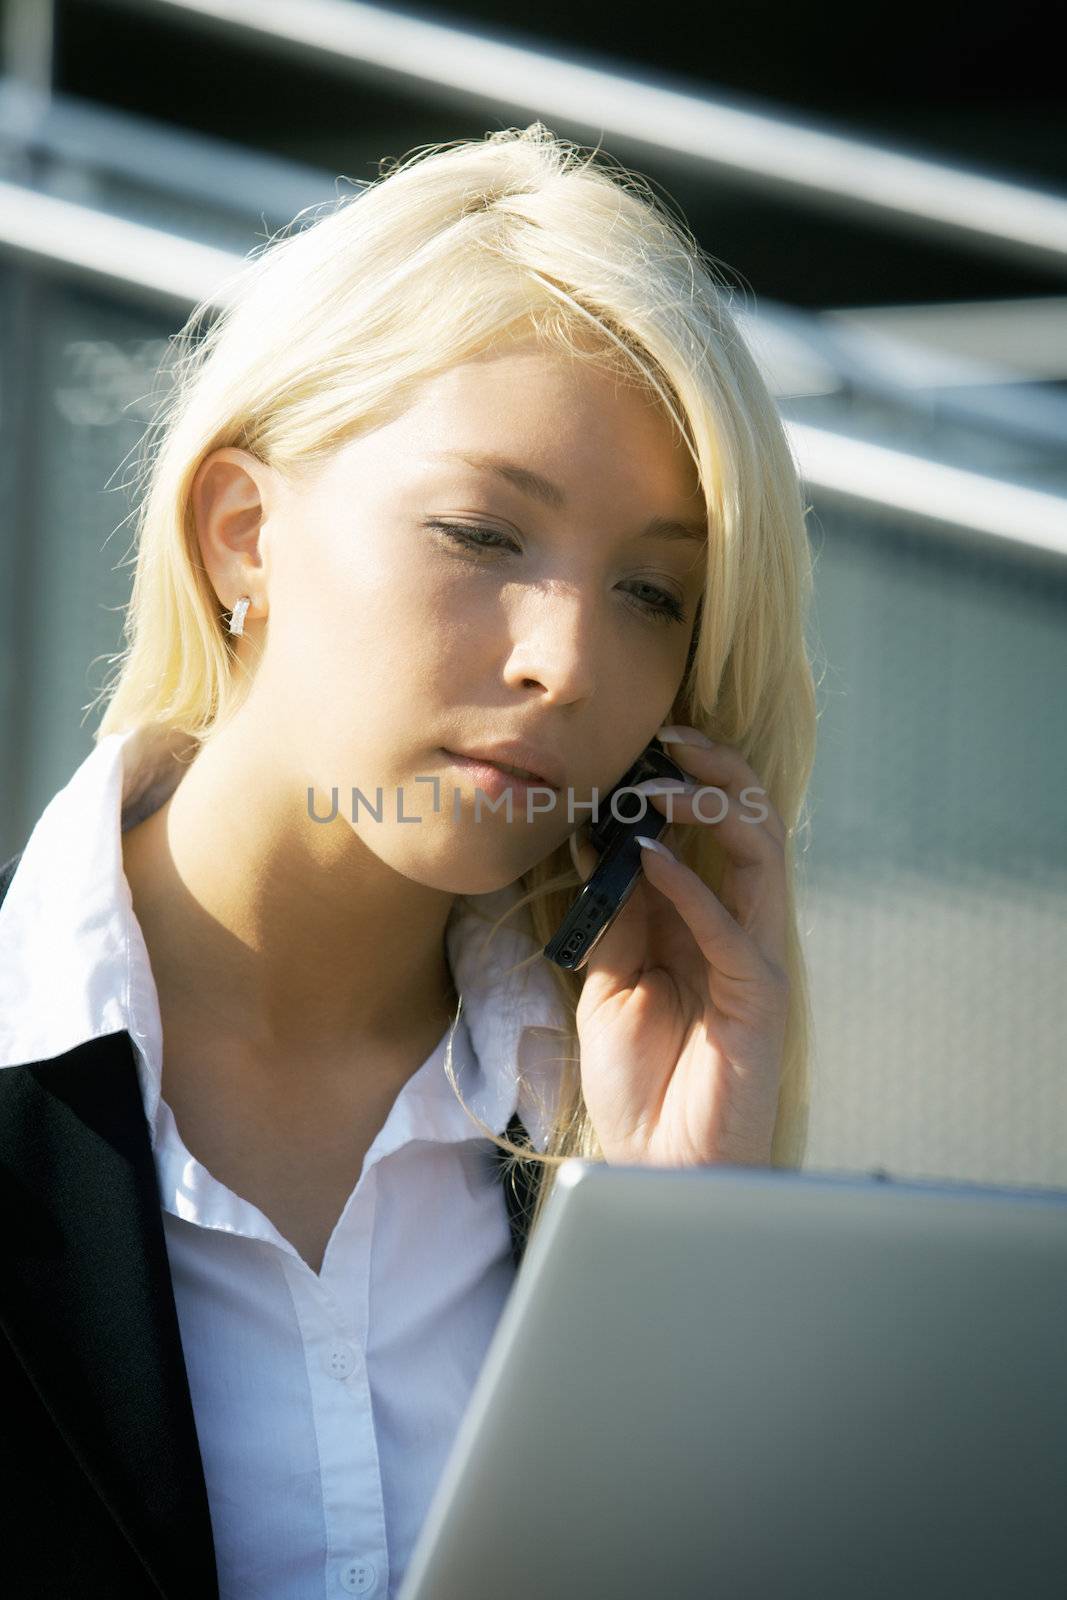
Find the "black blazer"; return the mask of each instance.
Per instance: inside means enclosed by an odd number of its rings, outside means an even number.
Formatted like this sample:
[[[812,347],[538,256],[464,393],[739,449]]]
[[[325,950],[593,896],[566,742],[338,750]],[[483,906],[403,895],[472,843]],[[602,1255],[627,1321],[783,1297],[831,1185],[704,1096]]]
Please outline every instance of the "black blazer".
[[[46,1061],[0,1069],[0,1520],[0,1594],[27,1600],[218,1600],[218,1582],[209,1506],[172,1285],[154,1162],[130,1036],[124,1029]],[[520,1262],[535,1188],[519,1168],[516,1188],[504,1181],[515,1262]],[[0,867],[0,903],[22,854]],[[516,1114],[507,1131],[522,1144],[528,1137]]]

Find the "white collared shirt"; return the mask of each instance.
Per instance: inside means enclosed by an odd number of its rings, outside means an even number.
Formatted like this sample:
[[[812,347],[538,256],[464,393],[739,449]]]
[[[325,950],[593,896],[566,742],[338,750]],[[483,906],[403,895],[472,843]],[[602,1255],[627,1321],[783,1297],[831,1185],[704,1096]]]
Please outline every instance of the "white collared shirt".
[[[89,1039],[126,1029],[131,1035],[158,1178],[165,1235],[210,1506],[222,1600],[336,1600],[346,1594],[394,1598],[514,1276],[504,1195],[486,1157],[493,1148],[461,1108],[444,1071],[445,1037],[401,1090],[369,1151],[316,1275],[260,1209],[222,1183],[188,1150],[161,1091],[162,1037],[158,994],[122,864],[121,832],[158,807],[181,779],[169,743],[150,727],[104,737],[39,816],[0,911],[0,1068],[49,1059]],[[537,1148],[545,1148],[564,1023],[559,998],[543,961],[509,973],[508,966],[538,949],[520,911],[482,949],[483,913],[497,914],[516,897],[514,888],[457,901],[445,931],[449,962],[463,1008],[452,1041],[452,1067],[468,1105],[499,1133],[517,1109]]]

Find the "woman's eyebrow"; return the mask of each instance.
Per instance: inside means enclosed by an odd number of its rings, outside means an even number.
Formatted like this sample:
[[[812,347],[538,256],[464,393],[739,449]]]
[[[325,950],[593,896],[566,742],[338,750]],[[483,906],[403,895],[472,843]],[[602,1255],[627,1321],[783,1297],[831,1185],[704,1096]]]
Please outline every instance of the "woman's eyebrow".
[[[431,459],[458,459],[478,470],[492,472],[525,494],[554,509],[563,509],[567,502],[565,493],[559,486],[530,469],[492,452],[480,452],[452,449],[432,452]],[[707,544],[707,529],[705,523],[658,517],[652,519],[637,536],[643,539],[675,540]]]

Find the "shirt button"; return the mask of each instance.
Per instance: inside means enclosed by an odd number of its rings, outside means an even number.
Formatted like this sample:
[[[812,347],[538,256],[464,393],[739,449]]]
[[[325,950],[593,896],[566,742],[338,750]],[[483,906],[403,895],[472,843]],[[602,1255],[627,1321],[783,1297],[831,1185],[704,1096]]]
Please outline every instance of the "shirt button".
[[[355,1368],[357,1361],[356,1350],[348,1343],[337,1341],[327,1348],[323,1358],[324,1369],[329,1375],[339,1380],[347,1378]]]
[[[347,1562],[342,1566],[340,1574],[341,1585],[347,1592],[362,1595],[369,1595],[374,1591],[377,1581],[376,1569],[372,1563],[364,1559],[358,1559]]]

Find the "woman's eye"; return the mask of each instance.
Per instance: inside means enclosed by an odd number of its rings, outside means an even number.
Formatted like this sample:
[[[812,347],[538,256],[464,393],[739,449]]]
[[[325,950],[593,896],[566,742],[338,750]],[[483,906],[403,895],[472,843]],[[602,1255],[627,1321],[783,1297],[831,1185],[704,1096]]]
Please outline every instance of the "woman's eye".
[[[497,530],[432,519],[427,526],[441,532],[453,542],[472,550],[515,549],[515,544]],[[652,599],[634,598],[641,614],[656,621],[682,623],[686,620],[682,606],[674,596],[647,583],[639,582],[634,587],[645,591]]]
[[[641,601],[642,608],[656,616],[658,621],[684,623],[685,619],[683,608],[673,596],[648,584],[641,583],[636,586],[643,589],[656,598],[653,602]]]
[[[442,532],[455,542],[473,549],[485,549],[503,547],[514,548],[513,544],[496,530],[458,524],[442,521],[432,521],[427,525]]]

